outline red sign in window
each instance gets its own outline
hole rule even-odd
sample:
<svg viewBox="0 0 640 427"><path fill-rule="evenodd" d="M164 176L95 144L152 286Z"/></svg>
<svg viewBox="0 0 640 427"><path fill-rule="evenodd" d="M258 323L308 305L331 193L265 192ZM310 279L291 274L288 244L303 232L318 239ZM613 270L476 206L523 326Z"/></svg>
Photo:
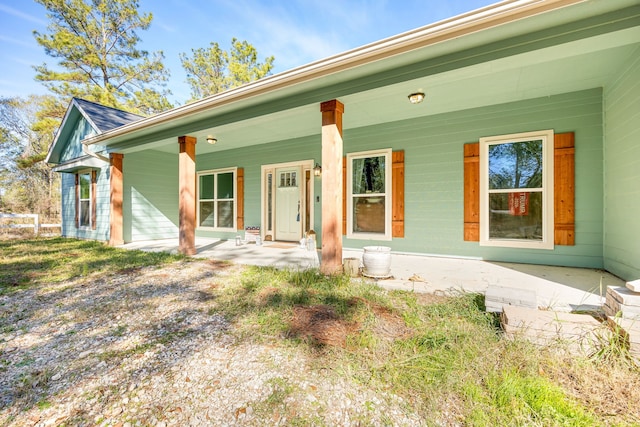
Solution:
<svg viewBox="0 0 640 427"><path fill-rule="evenodd" d="M521 192L519 193L509 193L509 210L511 215L518 216L523 216L528 215L529 205L529 197L530 193L526 192Z"/></svg>

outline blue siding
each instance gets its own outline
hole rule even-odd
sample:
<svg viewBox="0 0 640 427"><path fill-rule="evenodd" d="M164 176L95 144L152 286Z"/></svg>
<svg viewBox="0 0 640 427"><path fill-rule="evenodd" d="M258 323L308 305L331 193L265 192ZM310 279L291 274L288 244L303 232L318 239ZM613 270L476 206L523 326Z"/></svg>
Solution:
<svg viewBox="0 0 640 427"><path fill-rule="evenodd" d="M69 173L61 173L61 188L62 196L61 200L62 236L107 241L109 237L110 186L109 181L109 168L106 166L97 171L96 194L96 229L84 228L76 228L75 223L75 174Z"/></svg>
<svg viewBox="0 0 640 427"><path fill-rule="evenodd" d="M61 154L60 162L63 163L70 160L85 156L85 155L82 151L82 146L81 141L88 135L95 132L89 123L81 116L80 116L74 126L74 129Z"/></svg>

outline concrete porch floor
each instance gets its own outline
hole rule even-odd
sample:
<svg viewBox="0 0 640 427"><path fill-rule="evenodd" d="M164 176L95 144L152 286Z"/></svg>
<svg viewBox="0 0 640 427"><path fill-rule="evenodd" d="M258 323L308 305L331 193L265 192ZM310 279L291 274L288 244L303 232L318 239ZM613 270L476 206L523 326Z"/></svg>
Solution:
<svg viewBox="0 0 640 427"><path fill-rule="evenodd" d="M485 293L489 285L532 290L536 291L538 307L564 311L600 308L604 300L607 286L624 286L624 281L603 270L580 268L494 262L472 259L454 258L409 254L392 254L391 271L393 278L375 281L378 285L387 289L405 290L424 293L444 293L460 291ZM196 238L196 257L230 261L241 264L299 269L319 267L319 251L308 251L295 244L286 242L265 242L260 247L251 242L236 246L235 241L206 238ZM178 239L161 240L136 242L125 244L120 248L178 253ZM342 258L362 258L362 250L344 249Z"/></svg>

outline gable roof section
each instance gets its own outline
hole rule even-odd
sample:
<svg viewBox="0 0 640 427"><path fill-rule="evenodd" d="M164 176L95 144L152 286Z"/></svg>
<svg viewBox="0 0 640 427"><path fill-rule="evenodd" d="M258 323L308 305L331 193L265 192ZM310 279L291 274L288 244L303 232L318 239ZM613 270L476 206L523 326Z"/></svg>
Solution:
<svg viewBox="0 0 640 427"><path fill-rule="evenodd" d="M103 133L144 118L143 116L138 115L78 98L72 98L71 101L48 153L46 160L47 163L59 164L62 153L75 129L79 118L82 117L88 122L93 130L93 134L85 136L98 135Z"/></svg>
<svg viewBox="0 0 640 427"><path fill-rule="evenodd" d="M145 118L139 115L102 105L92 102L77 98L75 98L71 101L78 107L85 117L99 133L102 133L135 121Z"/></svg>

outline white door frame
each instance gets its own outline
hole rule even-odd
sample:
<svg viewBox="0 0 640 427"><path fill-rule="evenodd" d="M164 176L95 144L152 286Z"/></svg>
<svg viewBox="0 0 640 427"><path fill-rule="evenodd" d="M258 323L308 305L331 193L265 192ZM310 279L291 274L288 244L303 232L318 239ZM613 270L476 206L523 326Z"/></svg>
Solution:
<svg viewBox="0 0 640 427"><path fill-rule="evenodd" d="M275 240L275 204L273 205L274 212L272 216L271 226L268 230L267 205L267 182L266 177L269 172L273 173L272 186L272 193L274 204L275 202L275 173L276 169L299 166L302 172L300 180L301 192L301 224L303 234L307 226L305 217L302 213L306 211L308 199L310 204L309 209L310 213L309 222L309 228L312 229L314 222L314 202L315 198L314 191L314 175L313 173L314 159L307 160L263 165L261 167L261 217L260 231L262 239L269 233ZM306 172L309 171L311 176L311 182L308 195L306 188Z"/></svg>

